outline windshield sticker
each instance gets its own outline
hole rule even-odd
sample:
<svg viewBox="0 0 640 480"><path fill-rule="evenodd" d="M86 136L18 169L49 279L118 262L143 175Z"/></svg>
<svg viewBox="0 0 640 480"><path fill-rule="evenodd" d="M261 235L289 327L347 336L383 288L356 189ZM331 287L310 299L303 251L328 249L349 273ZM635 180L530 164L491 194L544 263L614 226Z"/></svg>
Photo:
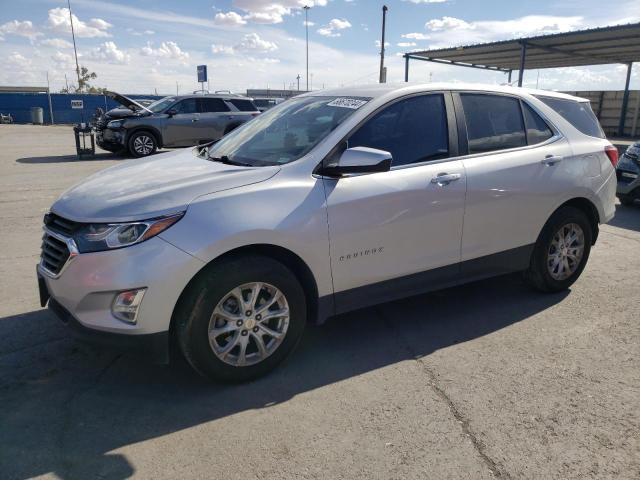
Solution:
<svg viewBox="0 0 640 480"><path fill-rule="evenodd" d="M341 97L334 100L327 104L327 106L354 109L358 109L362 106L367 103L368 100L365 100L354 98Z"/></svg>

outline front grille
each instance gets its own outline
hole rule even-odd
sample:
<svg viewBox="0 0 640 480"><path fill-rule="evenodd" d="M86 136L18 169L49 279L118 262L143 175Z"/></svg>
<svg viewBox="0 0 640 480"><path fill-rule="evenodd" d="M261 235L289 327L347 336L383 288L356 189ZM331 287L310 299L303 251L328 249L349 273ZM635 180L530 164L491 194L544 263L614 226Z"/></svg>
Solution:
<svg viewBox="0 0 640 480"><path fill-rule="evenodd" d="M71 236L81 227L80 223L68 220L53 213L47 213L44 218L44 222L47 228L50 230L65 236Z"/></svg>
<svg viewBox="0 0 640 480"><path fill-rule="evenodd" d="M46 232L45 232L42 238L41 265L48 271L55 275L56 275L60 272L70 256L70 253L66 243Z"/></svg>

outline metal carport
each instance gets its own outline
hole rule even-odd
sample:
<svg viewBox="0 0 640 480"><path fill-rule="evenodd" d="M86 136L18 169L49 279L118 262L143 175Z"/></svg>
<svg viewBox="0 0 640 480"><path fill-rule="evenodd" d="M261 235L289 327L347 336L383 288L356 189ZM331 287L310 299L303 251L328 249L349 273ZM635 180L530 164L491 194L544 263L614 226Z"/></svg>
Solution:
<svg viewBox="0 0 640 480"><path fill-rule="evenodd" d="M522 86L524 71L528 69L539 69L607 64L623 64L627 66L626 80L618 134L623 135L628 102L632 63L640 60L640 23L598 28L465 46L409 52L404 54L405 62L405 81L409 81L409 60L417 60L503 72L508 74L510 83L513 70L518 70L518 86Z"/></svg>

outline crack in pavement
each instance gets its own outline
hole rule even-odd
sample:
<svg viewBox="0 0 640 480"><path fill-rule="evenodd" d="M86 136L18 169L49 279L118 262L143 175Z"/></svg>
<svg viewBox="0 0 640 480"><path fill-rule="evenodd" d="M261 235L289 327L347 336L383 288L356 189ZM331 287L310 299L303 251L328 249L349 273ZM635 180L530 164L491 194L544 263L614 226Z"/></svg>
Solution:
<svg viewBox="0 0 640 480"><path fill-rule="evenodd" d="M453 416L460 426L463 434L469 438L472 443L473 447L482 461L490 471L492 475L498 478L509 480L511 477L501 464L490 457L486 451L486 445L478 437L471 427L470 422L450 398L443 388L439 386L435 373L429 368L396 327L396 322L393 322L378 308L373 309L381 319L386 327L393 332L396 338L426 374L429 379L429 385L440 399L447 405Z"/></svg>

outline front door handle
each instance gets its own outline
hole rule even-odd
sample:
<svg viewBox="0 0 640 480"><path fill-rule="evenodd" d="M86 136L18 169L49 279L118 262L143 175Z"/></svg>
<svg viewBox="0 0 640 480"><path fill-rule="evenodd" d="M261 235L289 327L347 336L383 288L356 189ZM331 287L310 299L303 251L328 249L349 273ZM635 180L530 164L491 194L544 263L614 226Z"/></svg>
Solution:
<svg viewBox="0 0 640 480"><path fill-rule="evenodd" d="M440 186L445 186L449 184L454 181L456 181L460 179L462 175L458 173L449 174L445 173L441 173L431 179L431 184L436 184Z"/></svg>
<svg viewBox="0 0 640 480"><path fill-rule="evenodd" d="M194 122L198 122L199 120L198 118L194 118L190 121L193 123Z"/></svg>
<svg viewBox="0 0 640 480"><path fill-rule="evenodd" d="M543 164L548 166L552 166L562 161L564 157L560 156L552 155L548 155L540 162Z"/></svg>

